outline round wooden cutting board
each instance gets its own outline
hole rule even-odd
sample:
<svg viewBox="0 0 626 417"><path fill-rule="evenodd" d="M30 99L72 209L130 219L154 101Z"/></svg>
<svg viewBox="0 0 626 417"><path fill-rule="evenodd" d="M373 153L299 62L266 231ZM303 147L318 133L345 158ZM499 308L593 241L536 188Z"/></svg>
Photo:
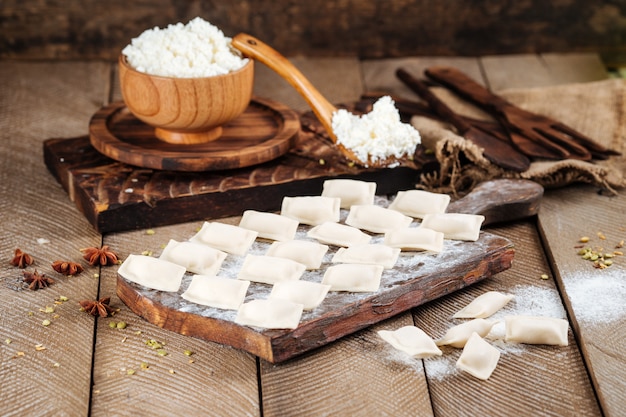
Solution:
<svg viewBox="0 0 626 417"><path fill-rule="evenodd" d="M274 101L255 97L242 115L223 126L222 136L217 140L203 144L187 145L170 144L160 140L154 135L154 128L137 119L121 101L104 107L94 114L90 122L90 142L97 151L115 160L140 167L162 170L183 171L211 171L247 167L272 160L287 153L300 130L300 120L296 112L282 104Z"/></svg>

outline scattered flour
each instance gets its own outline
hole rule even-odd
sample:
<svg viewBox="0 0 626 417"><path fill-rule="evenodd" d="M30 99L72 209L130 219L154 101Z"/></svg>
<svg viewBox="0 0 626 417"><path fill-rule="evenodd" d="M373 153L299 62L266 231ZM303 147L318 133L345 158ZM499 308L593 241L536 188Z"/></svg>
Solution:
<svg viewBox="0 0 626 417"><path fill-rule="evenodd" d="M399 113L393 100L388 96L383 96L375 103L371 112L360 116L351 113L344 109L340 109L333 114L332 121L333 132L337 138L337 143L354 153L359 160L367 166L367 163L374 163L392 158L412 157L416 147L421 141L420 133L411 125L401 122Z"/></svg>
<svg viewBox="0 0 626 417"><path fill-rule="evenodd" d="M122 52L127 58L129 64L138 71L153 75L184 78L206 77L220 75L242 68L248 61L240 56L231 46L231 39L226 37L220 29L199 17L197 17L185 25L181 23L170 25L166 29L155 28L146 30L125 47Z"/></svg>
<svg viewBox="0 0 626 417"><path fill-rule="evenodd" d="M626 271L614 267L605 269L593 269L588 272L579 272L572 276L565 277L565 290L570 300L577 320L590 324L600 324L623 320L626 315Z"/></svg>

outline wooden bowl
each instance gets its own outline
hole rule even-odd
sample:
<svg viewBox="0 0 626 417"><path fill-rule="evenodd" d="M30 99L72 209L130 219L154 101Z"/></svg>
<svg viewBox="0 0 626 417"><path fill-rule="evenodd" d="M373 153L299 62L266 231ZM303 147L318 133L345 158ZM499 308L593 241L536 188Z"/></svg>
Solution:
<svg viewBox="0 0 626 417"><path fill-rule="evenodd" d="M252 96L254 72L253 60L249 60L243 68L223 75L198 78L181 78L157 76L140 72L131 67L122 53L119 58L119 73L121 92L126 106L138 119L155 128L155 136L165 142L176 144L196 144L209 142L218 139L222 132L221 126L241 115L248 106Z"/></svg>

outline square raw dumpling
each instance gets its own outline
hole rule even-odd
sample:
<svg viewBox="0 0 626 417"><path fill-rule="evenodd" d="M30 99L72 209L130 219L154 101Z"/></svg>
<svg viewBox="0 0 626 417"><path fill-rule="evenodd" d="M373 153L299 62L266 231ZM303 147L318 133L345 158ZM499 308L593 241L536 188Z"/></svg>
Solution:
<svg viewBox="0 0 626 417"><path fill-rule="evenodd" d="M340 247L331 260L335 263L377 264L382 266L386 269L392 269L396 263L401 249L379 244L362 244L348 247L348 248Z"/></svg>
<svg viewBox="0 0 626 417"><path fill-rule="evenodd" d="M427 335L424 331L415 326L404 326L394 331L386 330L382 330L378 331L379 336L395 348L404 352L417 359L421 359L436 356L441 356L442 352L434 342L432 338Z"/></svg>
<svg viewBox="0 0 626 417"><path fill-rule="evenodd" d="M244 301L250 281L239 280L214 276L194 275L190 284L186 291L180 297L194 303L222 309L237 310Z"/></svg>
<svg viewBox="0 0 626 417"><path fill-rule="evenodd" d="M299 223L314 226L327 222L338 222L340 218L340 199L321 196L302 196L300 197L284 197L282 201L281 211L281 215L298 221Z"/></svg>
<svg viewBox="0 0 626 417"><path fill-rule="evenodd" d="M401 249L403 251L429 251L439 253L443 250L444 242L444 233L423 227L406 227L408 228L398 229L385 233L383 243L388 246Z"/></svg>
<svg viewBox="0 0 626 417"><path fill-rule="evenodd" d="M434 341L438 346L447 345L457 348L461 348L465 346L466 342L473 333L477 333L481 337L485 337L491 330L496 323L496 321L488 321L484 319L473 319L473 320L451 327L441 339Z"/></svg>
<svg viewBox="0 0 626 417"><path fill-rule="evenodd" d="M159 258L163 260L169 261L184 267L188 271L198 274L205 275L216 275L227 255L226 253L206 245L190 242L179 242L171 238Z"/></svg>
<svg viewBox="0 0 626 417"><path fill-rule="evenodd" d="M505 319L505 341L510 342L530 344L542 344L549 345L568 346L568 324L567 320L549 317L527 316L507 316Z"/></svg>
<svg viewBox="0 0 626 417"><path fill-rule="evenodd" d="M149 256L130 254L118 269L118 274L127 280L152 289L169 292L176 292L180 287L186 268L171 262Z"/></svg>
<svg viewBox="0 0 626 417"><path fill-rule="evenodd" d="M194 236L189 239L192 242L207 245L219 250L235 255L244 255L249 249L256 239L258 232L234 225L216 222L204 222L201 229Z"/></svg>
<svg viewBox="0 0 626 417"><path fill-rule="evenodd" d="M276 298L271 299L258 299L250 301L241 305L235 319L235 323L242 325L252 326L270 329L295 329L299 324L303 311L303 305L287 300Z"/></svg>
<svg viewBox="0 0 626 417"><path fill-rule="evenodd" d="M353 205L370 205L374 203L375 194L377 186L376 182L368 182L350 179L334 179L324 181L323 186L322 196L329 197L336 197L340 198L340 207L348 209Z"/></svg>
<svg viewBox="0 0 626 417"><path fill-rule="evenodd" d="M407 228L413 220L411 217L406 216L399 212L375 205L353 205L350 209L345 223L353 227L375 233L385 233L396 229Z"/></svg>
<svg viewBox="0 0 626 417"><path fill-rule="evenodd" d="M259 237L265 239L279 241L293 240L296 234L299 223L298 221L278 214L266 212L261 212L253 210L245 210L239 224L240 227L257 232Z"/></svg>
<svg viewBox="0 0 626 417"><path fill-rule="evenodd" d="M428 214L444 213L449 205L450 199L450 195L430 192L422 190L408 190L398 192L395 199L391 203L388 208L414 218L422 218Z"/></svg>
<svg viewBox="0 0 626 417"><path fill-rule="evenodd" d="M331 286L331 291L360 292L374 292L379 289L382 275L384 269L382 265L366 264L337 264L328 268L325 273L322 280L322 284Z"/></svg>
<svg viewBox="0 0 626 417"><path fill-rule="evenodd" d="M491 375L495 369L499 360L500 354L499 350L490 344L481 337L477 333L473 333L469 338L456 364L458 368L469 373L477 378L483 380L487 380Z"/></svg>
<svg viewBox="0 0 626 417"><path fill-rule="evenodd" d="M487 318L502 308L515 297L513 295L500 293L495 291L489 291L477 297L465 307L453 315L453 318Z"/></svg>
<svg viewBox="0 0 626 417"><path fill-rule="evenodd" d="M315 282L299 280L294 281L280 281L275 283L269 296L270 299L275 298L285 299L303 305L304 310L312 310L321 304L330 289L330 285L326 285Z"/></svg>
<svg viewBox="0 0 626 417"><path fill-rule="evenodd" d="M485 218L481 215L454 213L444 213L442 214L429 214L424 217L419 227L423 227L435 230L443 233L445 239L467 241L474 241L478 240L481 226Z"/></svg>
<svg viewBox="0 0 626 417"><path fill-rule="evenodd" d="M369 243L371 239L371 236L356 228L343 224L331 222L327 222L312 228L307 232L307 236L325 244L343 247L347 247L359 244Z"/></svg>
<svg viewBox="0 0 626 417"><path fill-rule="evenodd" d="M241 280L246 280L260 283L273 284L280 281L291 280L299 280L306 269L306 266L290 259L263 255L254 255L248 254L245 258L242 266L238 274L237 278Z"/></svg>
<svg viewBox="0 0 626 417"><path fill-rule="evenodd" d="M290 259L305 265L308 270L320 269L323 259L329 248L328 246L313 241L297 240L291 240L293 241L273 242L266 253L267 256L272 256Z"/></svg>

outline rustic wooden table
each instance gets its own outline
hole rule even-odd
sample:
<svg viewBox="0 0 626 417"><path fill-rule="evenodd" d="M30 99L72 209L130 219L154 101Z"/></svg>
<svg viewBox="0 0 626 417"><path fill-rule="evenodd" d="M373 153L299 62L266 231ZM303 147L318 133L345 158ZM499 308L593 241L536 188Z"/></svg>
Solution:
<svg viewBox="0 0 626 417"><path fill-rule="evenodd" d="M0 62L0 334L0 414L4 416L94 416L179 415L266 416L309 415L362 416L491 415L626 416L626 263L619 257L611 268L599 271L578 256L574 247L580 236L605 234L607 248L626 238L626 195L602 196L594 186L577 185L546 191L538 217L489 229L513 241L517 253L512 268L482 282L368 328L292 360L274 365L239 350L160 329L135 315L115 296L116 268L89 268L79 276L61 279L44 291L23 290L21 271L8 264L16 247L34 255L36 269L54 276L49 263L89 246L111 245L122 257L164 244L169 237L186 237L201 224L197 222L156 228L153 236L142 230L101 235L94 230L43 164L42 143L46 138L86 136L89 119L102 105L120 99L114 64L102 62ZM487 289L515 293L519 310L569 318L569 347L499 345L502 355L497 370L487 382L454 369L460 350L448 349L443 357L424 361L404 359L384 344L375 331L414 323L436 335L444 333L451 314ZM292 60L333 103L355 101L363 91L384 90L410 95L394 77L395 68L401 65L417 71L437 63L458 66L496 91L509 87L527 87L602 80L609 75L594 54L572 55L557 54L471 58L416 58L361 62L355 59L296 59ZM299 111L307 106L283 80L258 65L255 94L282 102ZM112 296L111 304L120 310L113 320L128 322L127 329L110 329L111 319L98 319L79 311L78 300ZM150 338L164 343L168 356L159 356L144 343Z"/></svg>

